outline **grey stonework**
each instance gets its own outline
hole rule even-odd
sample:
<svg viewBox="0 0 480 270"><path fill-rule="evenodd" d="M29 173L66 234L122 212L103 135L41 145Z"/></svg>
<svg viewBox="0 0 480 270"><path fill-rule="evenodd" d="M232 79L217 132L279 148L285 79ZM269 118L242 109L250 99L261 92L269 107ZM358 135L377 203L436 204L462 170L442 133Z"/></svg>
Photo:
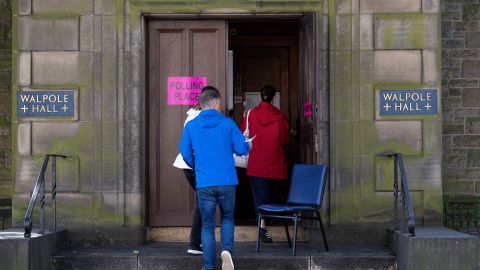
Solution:
<svg viewBox="0 0 480 270"><path fill-rule="evenodd" d="M451 196L474 195L480 196L479 190L475 187L480 185L480 75L480 1L442 0L441 4L442 20L441 24L442 46L443 111L443 160L442 164L444 189L444 195Z"/></svg>
<svg viewBox="0 0 480 270"><path fill-rule="evenodd" d="M12 226L11 217L11 200L13 191L12 184L12 120L12 110L11 106L12 94L12 86L11 82L12 70L12 0L0 0L0 230L7 229Z"/></svg>

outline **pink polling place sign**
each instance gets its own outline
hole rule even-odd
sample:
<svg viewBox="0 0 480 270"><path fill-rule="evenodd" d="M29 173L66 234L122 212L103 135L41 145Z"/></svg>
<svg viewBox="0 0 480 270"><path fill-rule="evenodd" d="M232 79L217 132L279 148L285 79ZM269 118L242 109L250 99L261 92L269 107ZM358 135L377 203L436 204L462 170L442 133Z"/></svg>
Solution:
<svg viewBox="0 0 480 270"><path fill-rule="evenodd" d="M207 82L207 77L168 77L168 88L167 86L168 94L167 98L168 100L168 105L197 105L198 101L202 88L206 86Z"/></svg>
<svg viewBox="0 0 480 270"><path fill-rule="evenodd" d="M312 115L312 102L308 102L304 104L304 116Z"/></svg>

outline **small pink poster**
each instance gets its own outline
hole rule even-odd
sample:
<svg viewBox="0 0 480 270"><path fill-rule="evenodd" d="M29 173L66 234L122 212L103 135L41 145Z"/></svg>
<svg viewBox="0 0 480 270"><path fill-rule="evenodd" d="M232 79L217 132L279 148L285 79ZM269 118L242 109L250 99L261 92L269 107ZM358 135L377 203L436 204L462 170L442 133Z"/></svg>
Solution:
<svg viewBox="0 0 480 270"><path fill-rule="evenodd" d="M304 104L304 116L312 115L312 102L308 102Z"/></svg>
<svg viewBox="0 0 480 270"><path fill-rule="evenodd" d="M168 77L168 88L167 86L168 93L167 97L168 101L167 105L197 105L198 101L202 88L206 86L207 82L207 77Z"/></svg>

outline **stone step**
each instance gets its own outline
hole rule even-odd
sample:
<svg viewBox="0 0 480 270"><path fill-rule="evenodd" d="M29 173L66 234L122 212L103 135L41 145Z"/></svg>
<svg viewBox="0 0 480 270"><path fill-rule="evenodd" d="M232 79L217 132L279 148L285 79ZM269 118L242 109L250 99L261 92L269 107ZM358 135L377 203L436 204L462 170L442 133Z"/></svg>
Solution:
<svg viewBox="0 0 480 270"><path fill-rule="evenodd" d="M150 227L147 232L147 241L152 242L188 242L191 228L189 227ZM256 242L257 232L257 226L235 226L235 242ZM268 233L275 241L287 241L287 238L284 226L267 226ZM306 230L302 227L298 225L297 234L297 241L304 241L308 240ZM216 239L220 239L220 226L215 229ZM295 227L288 225L290 237L293 241L293 228Z"/></svg>
<svg viewBox="0 0 480 270"><path fill-rule="evenodd" d="M397 269L397 260L395 255L388 247L382 246L329 246L330 251L326 252L324 246L314 246L305 242L297 242L297 255L292 257L292 250L286 242L276 242L269 244L261 243L259 252L255 252L255 242L236 242L234 248L233 261L236 270L265 270L269 269L282 270L303 269L307 270L320 269L356 269L361 270L365 269L388 270ZM140 246L83 247L65 250L53 256L51 270L84 269L94 270L98 269L107 270L111 269L120 270L124 269L133 270L158 269L181 270L200 270L203 266L203 256L186 254L188 242L158 242ZM220 248L217 244L217 269L221 269Z"/></svg>

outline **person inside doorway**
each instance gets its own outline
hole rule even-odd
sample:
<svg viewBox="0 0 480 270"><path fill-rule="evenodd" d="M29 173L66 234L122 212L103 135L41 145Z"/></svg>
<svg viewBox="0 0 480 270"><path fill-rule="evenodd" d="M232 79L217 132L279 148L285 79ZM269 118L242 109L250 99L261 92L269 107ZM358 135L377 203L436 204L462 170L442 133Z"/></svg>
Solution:
<svg viewBox="0 0 480 270"><path fill-rule="evenodd" d="M289 144L289 127L286 118L280 110L273 105L276 91L272 85L266 85L261 90L261 103L250 111L249 118L249 130L250 138L256 136L253 142L254 147L250 153L246 174L250 176L255 212L258 221L259 211L258 206L271 203L276 203L279 187L279 181L287 179L287 166L283 147ZM273 241L267 231L265 224L265 220L261 219L260 237L262 242L267 243L272 243ZM240 126L241 131L244 132L246 128L246 111Z"/></svg>
<svg viewBox="0 0 480 270"><path fill-rule="evenodd" d="M198 198L199 197L195 196L195 206L192 221L189 246L188 245L187 253L196 255L200 255L204 252L202 250L201 240L201 236L202 222L201 215L198 203ZM173 166L178 168L183 169L184 174L191 187L196 191L196 178L195 171L191 168L185 163L181 154L178 154ZM201 108L200 103L198 103L194 108L190 108L187 112L187 117L185 121L184 126L190 121L194 119L201 112Z"/></svg>
<svg viewBox="0 0 480 270"><path fill-rule="evenodd" d="M211 86L207 86L200 95L199 102L202 110L198 116L185 125L179 147L180 151L186 164L195 170L197 183L197 193L202 219L202 241L204 264L204 269L215 269L216 254L215 235L215 215L217 203L220 207L222 259L222 269L234 270L232 256L234 241L234 223L235 191L238 181L234 162L233 153L237 155L247 155L253 146L250 142L246 142L245 138L236 125L233 120L221 114L221 106L220 95L217 89Z"/></svg>

